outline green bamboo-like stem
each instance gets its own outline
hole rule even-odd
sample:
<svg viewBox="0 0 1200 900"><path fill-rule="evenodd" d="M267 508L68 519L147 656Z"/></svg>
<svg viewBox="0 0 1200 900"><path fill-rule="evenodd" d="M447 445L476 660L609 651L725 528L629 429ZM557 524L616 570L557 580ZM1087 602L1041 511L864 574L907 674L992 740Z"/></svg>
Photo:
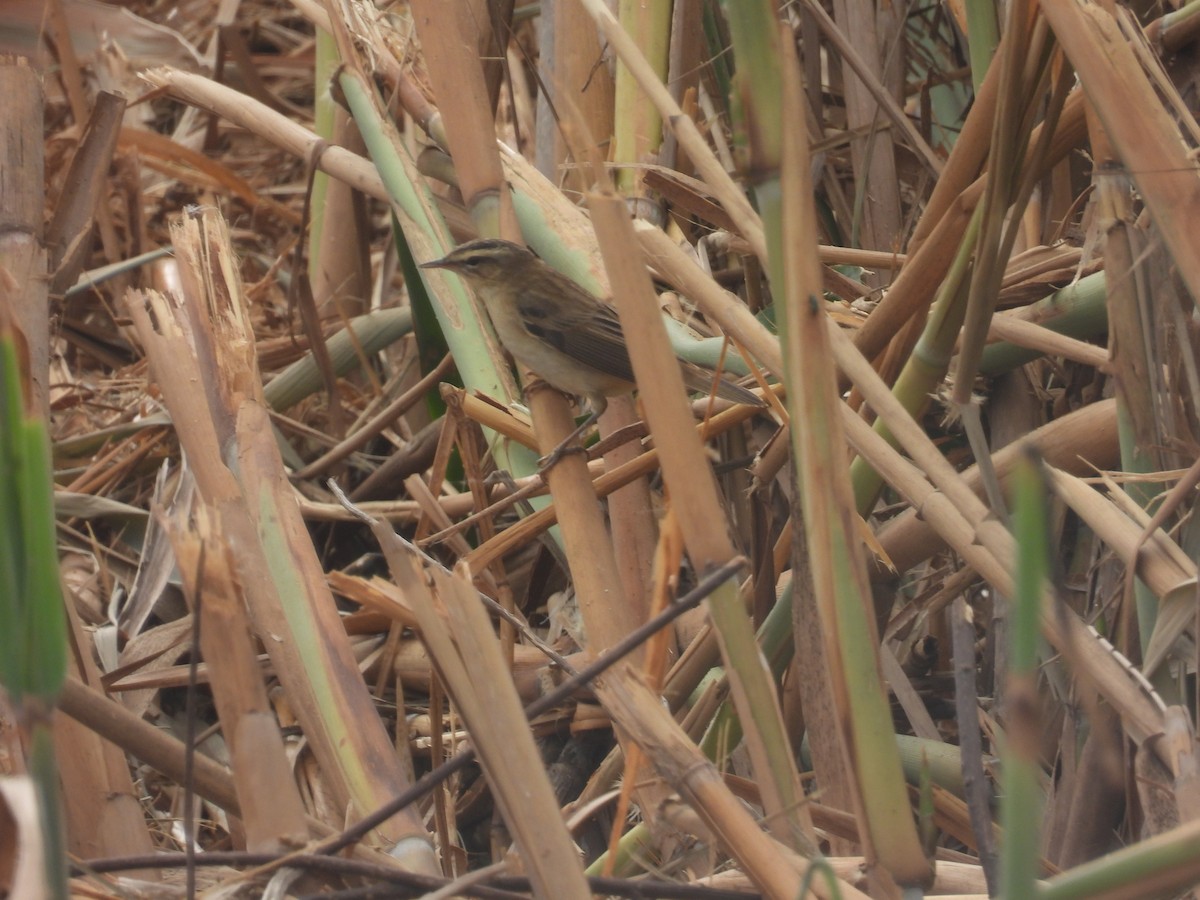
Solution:
<svg viewBox="0 0 1200 900"><path fill-rule="evenodd" d="M1095 180L1098 208L1106 227L1106 265L1113 277L1107 284L1108 313L1113 326L1109 340L1110 357L1114 366L1122 469L1127 472L1145 474L1162 468L1155 448L1165 441L1157 418L1152 369L1155 363L1150 356L1147 330L1153 327L1145 315L1146 291L1138 288L1149 280L1138 245L1138 234L1130 222L1134 218L1125 178L1100 176ZM1158 600L1140 578L1135 580L1133 590L1141 652L1144 658L1159 612ZM1125 484L1125 490L1141 508L1147 509L1158 491L1157 485L1135 481ZM1172 698L1177 693L1168 676L1160 685Z"/></svg>
<svg viewBox="0 0 1200 900"><path fill-rule="evenodd" d="M170 306L157 291L132 295L128 307L169 407L190 424L176 433L196 473L198 495L219 514L257 629L280 637L265 643L276 672L327 776L334 797L360 810L372 809L405 784L405 778L363 684L343 629L337 625L336 609L272 439L269 418L257 389L260 377L252 359L253 346L241 302L220 304L212 299L244 296L229 261L233 256L223 221L207 210L180 221L172 231L188 306ZM381 834L393 840L392 853L417 870L429 871L434 855L419 817L404 811L390 820ZM192 344L178 319L207 323L210 329ZM199 383L210 384L209 391L195 391ZM217 288L212 273L226 278Z"/></svg>
<svg viewBox="0 0 1200 900"><path fill-rule="evenodd" d="M1003 754L1003 784L1000 814L1004 837L1000 855L1000 882L1005 897L1035 897L1035 884L1039 863L1039 842L1042 799L1041 772L1039 765L1040 736L1037 683L1039 659L1039 625L1044 584L1049 572L1049 516L1046 486L1039 459L1028 454L1014 467L1014 527L1017 546L1017 566L1010 619L1009 666L1007 677L1008 738Z"/></svg>
<svg viewBox="0 0 1200 900"><path fill-rule="evenodd" d="M614 126L612 160L617 164L616 181L619 190L626 195L638 195L638 165L658 150L662 139L662 117L644 94L626 64L618 60L615 83ZM645 4L636 0L619 0L618 19L624 29L632 38L661 81L667 81L668 56L672 16L670 3Z"/></svg>
<svg viewBox="0 0 1200 900"><path fill-rule="evenodd" d="M1036 896L1040 900L1125 900L1129 898L1174 896L1179 891L1193 885L1200 877L1200 858L1195 851L1200 838L1200 821L1192 820L1176 828L1082 864L1049 879L1040 885Z"/></svg>
<svg viewBox="0 0 1200 900"><path fill-rule="evenodd" d="M315 39L314 83L317 87L314 98L314 131L325 140L332 140L337 106L326 87L338 64L336 44L330 32L318 28ZM314 278L320 259L321 237L324 229L326 202L330 178L327 173L319 172L314 174L310 202L310 225L308 235L309 278Z"/></svg>
<svg viewBox="0 0 1200 900"><path fill-rule="evenodd" d="M348 71L343 71L339 81L352 112L404 228L407 239L429 259L442 255L453 245L447 226L438 213L433 199L394 130L381 116L372 94L365 84ZM484 325L483 314L459 278L435 272L427 278L445 278L447 287L434 293L434 309L466 387L510 403L520 395L494 337ZM519 446L501 442L495 448L499 465L517 475L530 474L537 468L534 454Z"/></svg>
<svg viewBox="0 0 1200 900"><path fill-rule="evenodd" d="M965 0L964 5L966 11L968 38L968 49L973 87L978 94L1000 40L1000 33L997 9L994 0Z"/></svg>
<svg viewBox="0 0 1200 900"><path fill-rule="evenodd" d="M38 799L46 896L67 898L65 842L50 718L66 673L66 626L59 576L54 510L52 470L47 427L32 390L27 355L20 353L16 329L8 323L8 309L0 308L0 437L0 593L0 683L29 742L29 767Z"/></svg>
<svg viewBox="0 0 1200 900"><path fill-rule="evenodd" d="M42 850L45 897L66 899L72 895L68 888L66 830L61 799L60 776L54 750L54 733L47 711L29 727L29 770L36 788L43 845Z"/></svg>
<svg viewBox="0 0 1200 900"><path fill-rule="evenodd" d="M785 66L779 61L779 47L792 54L791 43L775 40L773 13L765 4L738 4L730 10L736 60L749 60L748 71L738 75L749 140L751 175L768 248L767 268L778 304L784 297L780 329L792 408L792 437L805 513L809 554L820 571L817 593L830 601L821 610L839 715L845 717L843 740L867 822L864 831L883 865L902 883L920 883L930 874L917 842L906 794L880 775L899 772L894 736L886 716L879 716L880 704L887 705L879 682L872 622L866 615L865 573L856 538L849 535L844 515L851 503L828 492L845 474L839 424L827 403L836 392L821 380L831 374L831 365L816 352L824 335L807 326L821 288L811 204L796 204L796 198L812 196L806 140L802 128L785 143L784 126L790 115L803 122L798 63Z"/></svg>
<svg viewBox="0 0 1200 900"><path fill-rule="evenodd" d="M932 782L960 797L964 794L960 756L958 746L897 734L896 740L906 781L913 785L918 784L922 766L927 764ZM780 680L793 658L795 645L791 633L793 592L790 581L758 630L758 642L775 678ZM713 718L700 743L701 750L711 759L720 763L719 751L724 744L734 748L741 737L740 726L730 703L726 700ZM800 747L801 759L808 765L808 749L806 743Z"/></svg>
<svg viewBox="0 0 1200 900"><path fill-rule="evenodd" d="M1014 223L1004 228L1010 201L1015 210L1023 209L1048 152L1048 143L1066 95L1065 82L1060 81L1027 167L1021 170L1024 153L1013 151L1004 154L1014 168L1009 179L1014 185L1011 198L992 170L984 203L976 206L952 265L939 289L934 309L895 386L895 393L914 418L919 420L948 369L956 341L960 340L956 392L972 382L1001 280L1017 232ZM862 515L868 515L877 500L883 482L860 457L852 467L857 507ZM1002 137L1015 129L1019 134L1018 144L1023 147L1034 129L1027 110L1019 126L1001 127L1000 115L1013 116L1020 112L1003 103L997 105L998 126L993 135L993 154L998 143L1007 145ZM894 443L883 422L877 422L877 431ZM989 245L984 231L990 224L992 231ZM978 271L980 264L989 268L985 275Z"/></svg>
<svg viewBox="0 0 1200 900"><path fill-rule="evenodd" d="M920 419L945 375L954 352L956 340L966 312L967 302L966 289L972 257L977 247L983 207L977 205L946 277L939 287L935 302L923 331L894 385L893 393L915 421ZM861 516L868 516L876 503L883 485L883 478L861 457L856 457L850 469L855 498L855 508ZM896 441L884 419L876 419L875 431L895 447Z"/></svg>
<svg viewBox="0 0 1200 900"><path fill-rule="evenodd" d="M780 40L783 106L793 114L782 117L782 138L779 247L786 250L771 268L782 274L774 283L777 302L782 301L781 333L791 414L790 433L815 597L824 638L831 690L839 719L840 738L865 820L860 828L867 850L900 886L916 888L928 883L934 875L920 844L903 779L877 654L878 643L845 450L845 436L827 318L820 296L821 282L806 135L795 112L804 104L798 66L792 42ZM763 215L768 236L773 233L770 216Z"/></svg>
<svg viewBox="0 0 1200 900"><path fill-rule="evenodd" d="M338 332L329 338L328 346L335 373L341 376L354 369L361 360L381 351L411 332L411 310L404 308L387 308L351 320L349 328ZM323 381L312 353L307 353L274 377L264 387L264 398L273 411L284 412L321 389ZM122 439L145 429L169 425L171 420L167 412L161 411L130 423L124 423L77 437L58 440L54 445L54 453L60 457L74 457L94 452L109 441Z"/></svg>
<svg viewBox="0 0 1200 900"><path fill-rule="evenodd" d="M1166 50L1173 52L1194 36L1200 16L1200 0L1193 0L1178 9L1164 14L1158 21L1150 24L1147 28L1147 37L1152 43L1157 36Z"/></svg>
<svg viewBox="0 0 1200 900"><path fill-rule="evenodd" d="M407 308L387 308L352 319L348 328L340 330L328 339L327 346L335 373L340 376L354 370L364 357L369 358L409 334L412 329L412 310ZM269 406L276 411L285 411L322 388L321 374L311 353L307 353L272 378L264 387L264 396Z"/></svg>
<svg viewBox="0 0 1200 900"><path fill-rule="evenodd" d="M653 854L656 839L649 825L645 821L637 823L623 834L618 843L611 871L608 867L609 851L600 854L585 870L586 876L600 876L610 871L613 877L630 877L646 869L645 860Z"/></svg>
<svg viewBox="0 0 1200 900"><path fill-rule="evenodd" d="M762 220L768 251L767 264L772 284L778 286L784 284L783 221L780 176L783 140L781 125L784 107L780 86L783 82L778 20L772 3L761 1L727 4L725 11L729 22L737 71L735 85L747 138L749 176ZM773 690L761 695L757 726L771 762L774 786L785 809L789 809L795 778L794 758ZM754 683L764 690L768 684L749 668L751 659L742 660L744 677L754 674ZM792 829L798 833L801 825L794 820Z"/></svg>
<svg viewBox="0 0 1200 900"><path fill-rule="evenodd" d="M776 681L782 678L793 656L794 646L791 631L792 593L790 587L768 613L757 633L757 641ZM699 745L706 756L720 764L726 754L736 747L742 736L741 728L732 705L726 699L707 726Z"/></svg>
<svg viewBox="0 0 1200 900"><path fill-rule="evenodd" d="M10 332L0 334L0 470L6 474L0 480L0 526L0 564L4 571L0 587L0 680L18 710L26 696L50 709L66 674L65 622L58 573L49 446L45 422L25 412L24 383L18 364L19 352Z"/></svg>
<svg viewBox="0 0 1200 900"><path fill-rule="evenodd" d="M10 471L17 480L18 509L23 531L20 538L24 559L18 559L18 570L22 572L20 596L16 602L25 604L23 628L20 632L22 644L17 656L24 661L23 684L19 687L50 709L62 685L66 671L66 623L59 576L53 496L53 476L49 451L48 428L43 419L32 417L24 422L16 435L21 443L19 464Z"/></svg>
<svg viewBox="0 0 1200 900"><path fill-rule="evenodd" d="M743 120L740 127L745 131L748 154L747 173L752 189L778 182L783 142L781 123L785 111L779 86L782 78L778 46L777 19L772 3L737 1L723 4L729 24L737 70L734 80L734 86Z"/></svg>
<svg viewBox="0 0 1200 900"><path fill-rule="evenodd" d="M448 251L454 243L416 169L415 162L406 152L389 124L379 115L369 88L346 71L342 73L340 85L394 206L403 223L406 236L415 244L417 238L430 248L429 258ZM458 279L448 279L450 290L437 292L438 298L448 298L454 305L435 304L435 310L456 360L460 360L460 372L468 389L485 391L489 396L510 400L520 395L505 367L497 364L501 358L499 350L482 325L482 317L472 298Z"/></svg>
<svg viewBox="0 0 1200 900"><path fill-rule="evenodd" d="M1083 340L1090 340L1104 334L1108 327L1106 273L1102 271L1088 275L1028 306L1021 312L1023 317L1053 331ZM1006 342L997 342L988 345L981 354L979 372L986 376L1001 374L1018 367L1038 357L1038 352Z"/></svg>
<svg viewBox="0 0 1200 900"><path fill-rule="evenodd" d="M1131 475L1148 474L1160 471L1161 466L1150 449L1150 445L1143 440L1136 423L1137 415L1131 410L1129 387L1118 390L1118 435L1121 452L1121 469ZM1159 612L1159 600L1141 578L1134 578L1134 592L1138 631L1141 652L1145 654L1154 631ZM1125 486L1125 490L1141 509L1147 509L1155 502L1159 489L1158 484L1131 479ZM1156 680L1160 688L1169 691L1166 696L1178 699L1175 679L1169 675L1164 679Z"/></svg>

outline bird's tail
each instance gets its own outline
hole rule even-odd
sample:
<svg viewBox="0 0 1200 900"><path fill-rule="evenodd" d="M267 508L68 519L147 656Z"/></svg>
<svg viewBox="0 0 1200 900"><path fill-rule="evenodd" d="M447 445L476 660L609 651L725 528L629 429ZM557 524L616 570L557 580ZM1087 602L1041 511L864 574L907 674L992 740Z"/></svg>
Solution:
<svg viewBox="0 0 1200 900"><path fill-rule="evenodd" d="M722 377L717 383L715 392L718 397L735 402L762 408L768 405L764 400L750 391ZM689 390L706 393L712 392L713 386L713 373L699 366L688 363L683 365L684 380Z"/></svg>

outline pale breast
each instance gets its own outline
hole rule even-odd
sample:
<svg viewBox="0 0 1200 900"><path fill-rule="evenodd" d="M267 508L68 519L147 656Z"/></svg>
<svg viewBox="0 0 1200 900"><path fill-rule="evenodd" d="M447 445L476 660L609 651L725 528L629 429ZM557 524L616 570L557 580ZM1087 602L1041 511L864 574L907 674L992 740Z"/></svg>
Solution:
<svg viewBox="0 0 1200 900"><path fill-rule="evenodd" d="M627 380L605 374L570 357L557 348L549 341L530 332L516 315L492 315L498 337L514 358L559 390L576 395L602 394L612 396L629 392L633 387Z"/></svg>

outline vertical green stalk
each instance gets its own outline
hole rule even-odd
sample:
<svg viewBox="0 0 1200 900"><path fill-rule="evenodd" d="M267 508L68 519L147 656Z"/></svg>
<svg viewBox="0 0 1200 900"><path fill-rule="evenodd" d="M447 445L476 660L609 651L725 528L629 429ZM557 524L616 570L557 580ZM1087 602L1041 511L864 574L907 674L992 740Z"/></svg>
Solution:
<svg viewBox="0 0 1200 900"><path fill-rule="evenodd" d="M1110 359L1114 368L1113 379L1118 407L1119 439L1123 472L1146 474L1166 467L1157 448L1171 444L1157 412L1159 405L1153 373L1160 364L1153 353L1152 325L1147 312L1153 306L1155 267L1145 264L1144 236L1131 224L1135 218L1127 179L1117 175L1101 174L1094 177L1096 202L1105 233L1106 285ZM1159 615L1159 601L1140 578L1135 578L1133 589L1141 654L1146 652ZM1134 479L1123 489L1143 509L1149 510L1159 489L1155 484ZM1169 703L1178 696L1177 687L1159 671L1154 680Z"/></svg>
<svg viewBox="0 0 1200 900"><path fill-rule="evenodd" d="M779 24L773 4L767 0L756 2L725 3L724 7L734 48L736 109L740 110L746 139L746 169L763 223L768 249L767 267L772 288L782 297L785 282L783 220L783 196L780 179L782 162L784 102L780 86L784 82L778 35ZM790 745L773 698L764 698L762 713L756 723L771 759L773 782L782 802L790 803L794 763L790 757ZM761 676L754 668L758 660L746 660L742 676L757 685ZM792 831L799 836L800 827L797 816Z"/></svg>
<svg viewBox="0 0 1200 900"><path fill-rule="evenodd" d="M838 729L848 794L856 794L861 813L858 831L868 854L907 892L918 892L933 879L933 870L920 845L904 780L879 664L879 645L845 451L845 436L825 304L820 298L822 279L818 251L800 68L791 39L781 39L777 23L760 31L776 40L762 43L777 54L777 66L751 66L751 71L774 71L780 79L774 86L752 82L754 91L742 95L757 104L761 93L779 94L778 106L766 102L748 122L759 127L749 134L777 133L775 168L765 168L766 159L755 159L754 174L779 172L769 183L779 189L768 198L779 207L769 215L756 181L768 247L772 290L783 311L780 330L789 403L791 441L813 587L825 648L825 662L835 715L823 717L822 727ZM737 28L732 28L739 66L743 58ZM738 10L758 5L738 4Z"/></svg>
<svg viewBox="0 0 1200 900"><path fill-rule="evenodd" d="M316 87L314 99L314 131L321 137L329 141L333 136L336 106L329 92L330 80L339 62L335 40L327 31L318 29L316 36L316 48L314 82ZM313 179L311 210L311 224L308 236L309 277L315 279L315 270L320 261L321 236L324 224L325 198L328 191L329 177L325 172L317 172Z"/></svg>
<svg viewBox="0 0 1200 900"><path fill-rule="evenodd" d="M0 678L30 749L29 767L37 792L44 847L45 881L49 897L68 896L62 823L58 798L58 775L54 757L51 715L66 673L66 634L56 550L52 474L47 427L29 393L29 372L23 372L20 336L6 323L0 330Z"/></svg>
<svg viewBox="0 0 1200 900"><path fill-rule="evenodd" d="M1132 390L1123 382L1119 382L1117 417L1122 470L1132 475L1156 473L1162 468L1151 448L1153 445L1138 440L1138 419L1152 418L1154 406L1150 403L1136 412L1131 409L1130 400L1136 389ZM1141 578L1134 577L1133 596L1138 625L1138 633L1141 652L1145 653L1155 629L1159 614L1159 600ZM1158 498L1159 485L1152 481L1140 482L1134 477L1124 487L1125 491L1141 509L1149 511ZM1165 698L1178 699L1178 690L1171 677L1153 679Z"/></svg>
<svg viewBox="0 0 1200 900"><path fill-rule="evenodd" d="M645 161L646 156L657 151L662 142L662 119L654 105L644 94L624 63L618 62L615 83L614 141L613 161L630 165L617 168L616 177L618 189L625 194L637 194L640 181L637 170L633 165ZM618 18L624 29L631 36L664 83L667 79L672 13L672 4L665 2L647 4L638 0L619 0Z"/></svg>
<svg viewBox="0 0 1200 900"><path fill-rule="evenodd" d="M1038 643L1041 600L1049 573L1049 544L1047 490L1040 460L1030 452L1020 459L1014 469L1014 526L1017 545L1017 568L1011 616L1007 700L1007 741L1003 754L1003 786L1000 816L1005 840L1001 852L1000 880L1003 897L1035 897L1038 866L1042 793L1039 761L1040 735L1037 686L1039 648Z"/></svg>
<svg viewBox="0 0 1200 900"><path fill-rule="evenodd" d="M974 90L979 91L1000 39L999 21L994 0L966 0L965 7L968 29L968 50Z"/></svg>
<svg viewBox="0 0 1200 900"><path fill-rule="evenodd" d="M976 207L953 262L939 289L924 329L895 383L893 393L916 420L920 420L948 369L966 312L971 263L978 241L983 208L981 204ZM882 477L861 457L856 457L850 467L856 509L861 516L869 516L883 487ZM876 431L895 447L896 440L881 418L873 425Z"/></svg>

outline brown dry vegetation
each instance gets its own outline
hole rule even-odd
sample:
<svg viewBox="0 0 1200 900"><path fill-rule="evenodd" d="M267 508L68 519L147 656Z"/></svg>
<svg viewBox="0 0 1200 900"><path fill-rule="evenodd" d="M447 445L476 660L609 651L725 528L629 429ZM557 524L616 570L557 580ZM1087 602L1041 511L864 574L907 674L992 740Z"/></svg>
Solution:
<svg viewBox="0 0 1200 900"><path fill-rule="evenodd" d="M1009 0L991 67L969 55L986 56L988 5L728 2L622 3L619 24L599 2L269 0L100 3L8 3L3 171L2 325L24 341L30 401L50 422L60 562L71 650L55 733L74 892L87 897L165 897L218 886L257 896L272 878L289 896L801 896L992 895L1066 897L1175 896L1200 880L1196 723L1197 311L1200 283L1194 9ZM542 479L535 459L572 428L569 401L512 370L469 292L452 276L413 268L480 234L518 240L620 307L640 392L611 404L589 458L569 454ZM772 395L768 411L684 399L659 309L713 341L690 347ZM20 729L5 729L0 756L7 774L23 771ZM29 825L0 832L4 859L39 840ZM1014 511L1013 480L1037 496Z"/></svg>

